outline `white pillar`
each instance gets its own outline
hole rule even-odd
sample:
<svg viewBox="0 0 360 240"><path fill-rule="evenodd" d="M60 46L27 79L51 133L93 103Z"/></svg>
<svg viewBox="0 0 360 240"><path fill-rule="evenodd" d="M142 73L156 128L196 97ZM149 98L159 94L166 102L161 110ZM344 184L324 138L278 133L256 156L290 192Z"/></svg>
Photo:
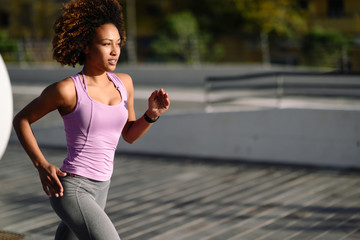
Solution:
<svg viewBox="0 0 360 240"><path fill-rule="evenodd" d="M11 85L10 80L5 63L0 54L0 109L1 113L0 122L0 159L5 151L7 146L11 131L12 126L13 110L13 102Z"/></svg>

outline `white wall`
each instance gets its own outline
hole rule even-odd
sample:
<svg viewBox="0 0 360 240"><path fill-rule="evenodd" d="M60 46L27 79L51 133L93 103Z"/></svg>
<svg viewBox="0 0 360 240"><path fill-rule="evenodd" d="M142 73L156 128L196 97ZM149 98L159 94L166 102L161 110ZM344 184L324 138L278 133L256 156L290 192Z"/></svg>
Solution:
<svg viewBox="0 0 360 240"><path fill-rule="evenodd" d="M274 109L272 110L264 110L233 112L184 114L185 115L166 115L161 118L144 137L134 144L129 145L121 141L118 148L119 151L143 153L165 154L215 158L222 159L234 159L261 162L270 162L292 164L306 164L330 167L360 167L360 111L321 110L299 109Z"/></svg>

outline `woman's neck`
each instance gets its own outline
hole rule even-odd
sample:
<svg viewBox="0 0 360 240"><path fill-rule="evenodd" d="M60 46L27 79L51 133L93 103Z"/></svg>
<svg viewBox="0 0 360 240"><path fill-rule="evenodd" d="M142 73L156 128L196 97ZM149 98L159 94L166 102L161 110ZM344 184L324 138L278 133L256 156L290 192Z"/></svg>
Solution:
<svg viewBox="0 0 360 240"><path fill-rule="evenodd" d="M107 72L103 71L96 71L92 70L90 71L84 67L82 71L82 72L85 76L88 84L92 84L99 85L107 84L109 80L107 76Z"/></svg>
<svg viewBox="0 0 360 240"><path fill-rule="evenodd" d="M92 67L85 64L83 68L82 72L88 76L102 76L106 74L106 71L98 69L99 68Z"/></svg>

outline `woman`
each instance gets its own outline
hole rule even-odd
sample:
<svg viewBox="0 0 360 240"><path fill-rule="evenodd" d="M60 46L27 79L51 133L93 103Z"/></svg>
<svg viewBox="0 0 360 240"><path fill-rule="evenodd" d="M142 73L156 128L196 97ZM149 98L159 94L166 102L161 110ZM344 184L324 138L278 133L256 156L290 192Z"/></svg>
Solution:
<svg viewBox="0 0 360 240"><path fill-rule="evenodd" d="M38 171L44 191L50 198L51 205L62 221L57 230L55 239L102 239L107 240L120 239L116 230L104 210L113 167L114 154L120 135L129 143L133 143L143 135L150 127L169 107L170 103L168 95L163 89L154 91L148 99L148 108L142 117L136 120L134 108L134 92L131 76L121 73L112 73L116 67L121 48L125 41L125 34L122 16L122 8L116 0L73 0L65 5L62 13L56 21L54 26L55 34L53 41L53 54L55 59L63 65L83 64L83 70L79 73L49 86L34 100L15 116L13 123L16 132L21 143ZM60 169L47 161L41 152L31 129L31 124L53 110L58 110L64 121L68 151L68 155Z"/></svg>

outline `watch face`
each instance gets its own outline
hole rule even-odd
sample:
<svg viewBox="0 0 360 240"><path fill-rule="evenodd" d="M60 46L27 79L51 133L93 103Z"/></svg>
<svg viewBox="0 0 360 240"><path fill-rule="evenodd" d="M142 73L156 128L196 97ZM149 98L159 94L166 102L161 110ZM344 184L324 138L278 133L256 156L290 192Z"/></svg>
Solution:
<svg viewBox="0 0 360 240"><path fill-rule="evenodd" d="M11 86L10 79L8 74L7 69L0 54L0 109L1 113L0 122L0 160L7 146L11 131L12 122L13 114L13 102Z"/></svg>

